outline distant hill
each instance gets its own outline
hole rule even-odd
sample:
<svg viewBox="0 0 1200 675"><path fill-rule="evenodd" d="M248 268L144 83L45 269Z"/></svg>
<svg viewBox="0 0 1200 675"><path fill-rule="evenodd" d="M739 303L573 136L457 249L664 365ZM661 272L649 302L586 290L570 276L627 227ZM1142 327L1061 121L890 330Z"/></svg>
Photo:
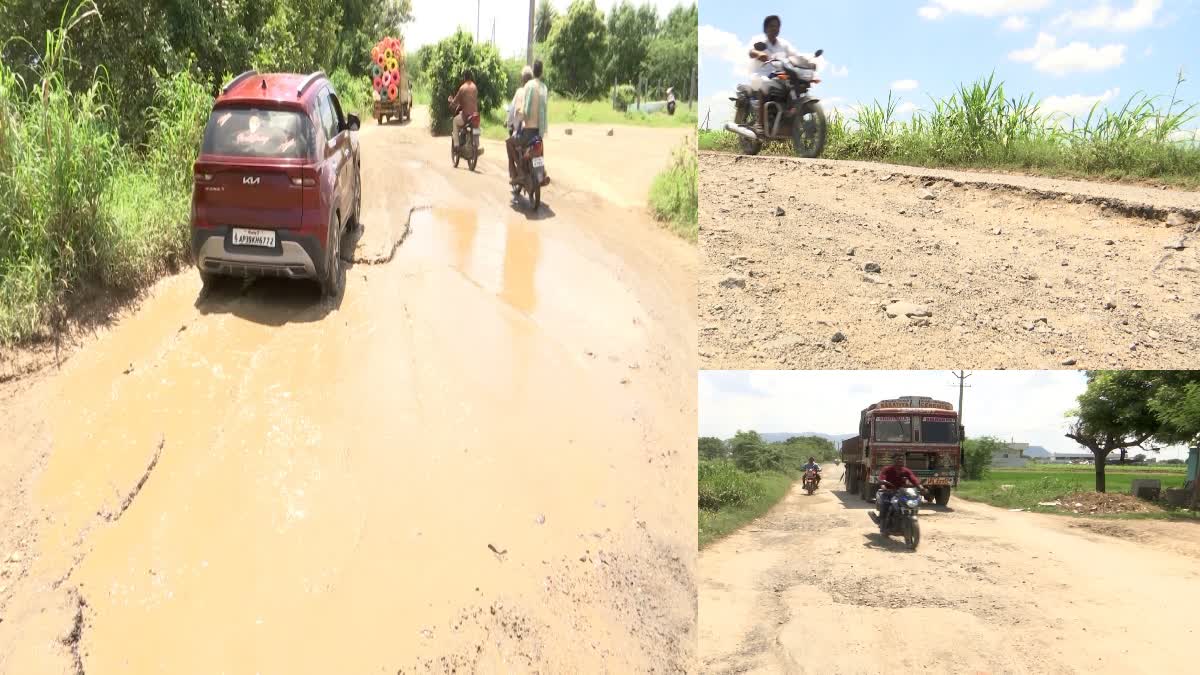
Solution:
<svg viewBox="0 0 1200 675"><path fill-rule="evenodd" d="M845 434L828 434L816 432L760 432L760 436L767 442L783 442L793 437L804 436L814 436L826 439L832 442L836 448L840 448L841 442L846 439L857 435L853 433Z"/></svg>

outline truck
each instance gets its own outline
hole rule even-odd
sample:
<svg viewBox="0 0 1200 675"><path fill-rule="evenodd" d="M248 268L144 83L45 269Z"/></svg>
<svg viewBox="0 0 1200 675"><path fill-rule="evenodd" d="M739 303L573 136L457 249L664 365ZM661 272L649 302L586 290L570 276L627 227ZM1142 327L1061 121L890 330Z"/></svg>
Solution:
<svg viewBox="0 0 1200 675"><path fill-rule="evenodd" d="M931 499L941 506L948 505L952 489L958 485L963 461L962 439L965 435L958 413L950 403L923 396L905 396L873 403L861 411L858 434L842 442L840 452L845 469L844 478L847 492L859 494L864 500L873 501L880 487L878 480L880 471L891 462L896 454L904 454L907 465L929 489Z"/></svg>
<svg viewBox="0 0 1200 675"><path fill-rule="evenodd" d="M411 119L412 99L412 84L406 71L404 43L402 38L384 36L371 50L370 78L372 82L373 94L373 114L378 124L382 124L389 119L401 121Z"/></svg>

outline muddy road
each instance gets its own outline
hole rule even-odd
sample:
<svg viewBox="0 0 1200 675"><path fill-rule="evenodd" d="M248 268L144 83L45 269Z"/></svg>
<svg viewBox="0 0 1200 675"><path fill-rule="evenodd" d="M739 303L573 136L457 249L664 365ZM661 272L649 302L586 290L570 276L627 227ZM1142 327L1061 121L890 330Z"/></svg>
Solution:
<svg viewBox="0 0 1200 675"><path fill-rule="evenodd" d="M922 540L916 553L906 550L900 537L883 540L867 515L868 503L841 491L840 469L831 468L821 490L809 497L797 486L771 513L701 552L698 564L700 581L699 648L703 673L848 673L911 672L1019 674L1174 672L1191 659L1198 630L1193 619L1200 592L1200 524L1076 519L1002 510L953 498L948 506L922 509Z"/></svg>
<svg viewBox="0 0 1200 675"><path fill-rule="evenodd" d="M620 173L602 162L588 171L554 163L554 144L546 144L553 184L538 215L511 204L502 144L489 143L476 173L451 168L447 138L430 138L420 114L412 125L363 128L363 222L342 298L322 303L315 286L269 281L221 283L203 294L194 269L160 281L134 309L88 340L62 365L0 387L0 466L0 673L259 673L684 671L695 664L694 504L695 335L695 250L656 227L639 204L636 186L596 178ZM647 148L634 133L580 130L572 143L618 144ZM664 164L677 140L660 140Z"/></svg>
<svg viewBox="0 0 1200 675"><path fill-rule="evenodd" d="M702 368L783 368L788 369L929 368L1192 367L1200 339L1200 193L1133 186L823 160L815 161L705 153L700 157L700 353Z"/></svg>

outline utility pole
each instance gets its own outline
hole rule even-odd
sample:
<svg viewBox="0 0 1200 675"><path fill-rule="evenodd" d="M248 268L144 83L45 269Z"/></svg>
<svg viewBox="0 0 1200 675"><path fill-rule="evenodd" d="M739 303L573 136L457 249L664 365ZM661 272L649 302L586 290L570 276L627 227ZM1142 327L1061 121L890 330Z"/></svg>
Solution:
<svg viewBox="0 0 1200 675"><path fill-rule="evenodd" d="M951 374L958 380L959 391L958 410L960 430L965 428L963 421L963 393L966 386L964 381L972 375L963 371L955 372L951 370ZM959 466L960 476L965 464L965 453L963 444L966 438L959 437L960 455L960 461ZM965 436L964 432L959 436Z"/></svg>
<svg viewBox="0 0 1200 675"><path fill-rule="evenodd" d="M481 10L480 8L481 4L481 0L477 0L477 27L475 39L479 43L480 31L480 16Z"/></svg>
<svg viewBox="0 0 1200 675"><path fill-rule="evenodd" d="M530 0L529 7L527 46L527 65L532 66L533 62L534 28L535 24L535 4L536 0Z"/></svg>

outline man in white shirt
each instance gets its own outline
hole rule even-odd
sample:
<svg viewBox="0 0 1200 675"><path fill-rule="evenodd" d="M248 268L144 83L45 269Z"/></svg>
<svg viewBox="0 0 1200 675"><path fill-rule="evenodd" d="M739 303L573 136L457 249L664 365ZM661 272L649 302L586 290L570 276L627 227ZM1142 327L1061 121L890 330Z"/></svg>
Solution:
<svg viewBox="0 0 1200 675"><path fill-rule="evenodd" d="M778 16L772 15L764 18L763 27L764 33L757 36L752 40L749 55L752 60L750 65L751 73L751 87L759 92L758 101L758 112L756 116L756 129L761 134L765 132L765 93L768 88L769 81L767 77L774 69L767 63L773 59L786 60L790 57L800 55L790 43L779 36L781 21ZM760 51L754 47L760 43L766 44L766 49Z"/></svg>

